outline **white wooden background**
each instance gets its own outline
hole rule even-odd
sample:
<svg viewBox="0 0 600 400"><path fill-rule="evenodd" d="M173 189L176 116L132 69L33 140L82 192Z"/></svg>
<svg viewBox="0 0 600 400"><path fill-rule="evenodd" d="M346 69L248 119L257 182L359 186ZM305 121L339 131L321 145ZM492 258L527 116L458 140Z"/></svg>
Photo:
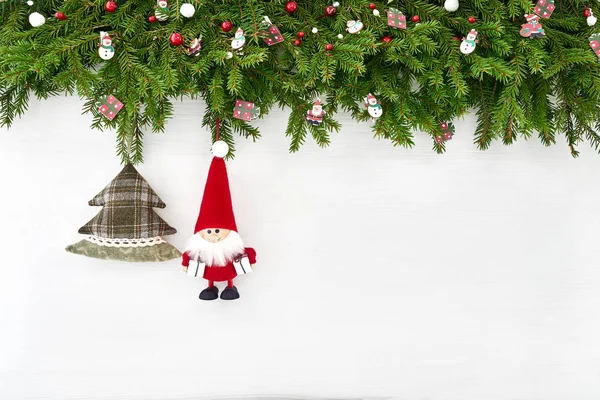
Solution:
<svg viewBox="0 0 600 400"><path fill-rule="evenodd" d="M284 127L288 114L276 112L258 124L265 136L257 143L239 139L237 158L228 166L240 234L259 252L257 272L237 280L242 298L236 302L201 302L196 298L205 283L184 276L177 260L152 265L100 261L66 253L63 247L81 239L76 230L99 211L86 203L120 171L113 134L89 130L90 116L80 114L80 100L64 97L41 103L33 102L30 112L9 131L0 130L0 224L0 399L192 399L259 394L352 397L390 397L406 400L597 400L600 396L600 269L597 244L600 227L600 157L583 145L581 159L572 159L564 143L547 149L534 140L506 148L497 143L485 154L472 146L473 117L457 122L457 134L445 156L432 153L430 138L420 134L412 151L393 147L387 142L373 140L368 124L359 125L342 116L343 132L333 137L331 148L321 150L311 141L298 153L288 155ZM203 104L189 101L180 104L164 135L147 134L145 145L146 163L138 168L166 203L168 208L157 211L180 232L166 239L181 248L193 230L210 161L208 133L200 127Z"/></svg>

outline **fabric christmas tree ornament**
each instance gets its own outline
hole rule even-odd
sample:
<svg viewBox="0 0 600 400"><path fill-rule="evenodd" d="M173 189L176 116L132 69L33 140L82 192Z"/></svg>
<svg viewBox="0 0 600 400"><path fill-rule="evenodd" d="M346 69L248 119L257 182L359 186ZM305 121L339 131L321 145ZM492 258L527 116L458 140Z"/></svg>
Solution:
<svg viewBox="0 0 600 400"><path fill-rule="evenodd" d="M162 201L146 181L132 165L128 164L123 169L106 187L89 202L89 206L103 206L102 210L86 224L79 229L79 233L88 235L84 240L65 248L69 252L95 258L133 262L149 262L164 261L180 257L181 253L174 247L162 239L162 236L175 234L176 230L170 226L154 211L152 207L165 208L166 204Z"/></svg>
<svg viewBox="0 0 600 400"><path fill-rule="evenodd" d="M194 230L194 234L187 243L183 256L182 264L190 276L201 276L208 281L208 287L201 292L199 297L203 300L213 300L218 298L219 290L215 287L214 282L227 282L227 286L222 292L220 298L226 300L231 300L239 298L238 290L233 284L233 280L239 275L250 272L256 261L256 252L251 248L245 247L239 234L234 215L227 171L225 162L223 158L226 154L218 154L214 149L223 147L227 148L225 142L217 141L213 147L214 157L210 167L198 218Z"/></svg>

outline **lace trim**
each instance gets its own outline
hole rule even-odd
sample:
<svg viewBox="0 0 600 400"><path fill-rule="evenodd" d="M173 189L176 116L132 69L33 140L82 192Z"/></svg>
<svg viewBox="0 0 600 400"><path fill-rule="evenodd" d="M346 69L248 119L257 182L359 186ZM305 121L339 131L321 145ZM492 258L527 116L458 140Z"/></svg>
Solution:
<svg viewBox="0 0 600 400"><path fill-rule="evenodd" d="M90 235L84 239L90 242L101 246L112 247L146 247L155 245L163 243L166 243L166 241L160 237L148 238L135 239L117 238L103 238L96 236Z"/></svg>

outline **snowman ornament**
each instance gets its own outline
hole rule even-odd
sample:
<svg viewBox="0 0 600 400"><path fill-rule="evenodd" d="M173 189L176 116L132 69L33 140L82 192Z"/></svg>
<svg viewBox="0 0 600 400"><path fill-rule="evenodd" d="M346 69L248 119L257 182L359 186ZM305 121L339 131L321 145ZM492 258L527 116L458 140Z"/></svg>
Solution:
<svg viewBox="0 0 600 400"><path fill-rule="evenodd" d="M156 18L160 21L165 21L168 19L170 10L169 11L168 2L165 0L157 0L157 4L155 7L155 14Z"/></svg>
<svg viewBox="0 0 600 400"><path fill-rule="evenodd" d="M374 119L377 119L382 116L383 111L381 106L380 103L375 96L370 93L369 93L367 97L365 99L365 107L367 107L368 114Z"/></svg>
<svg viewBox="0 0 600 400"><path fill-rule="evenodd" d="M110 36L109 36L107 32L100 32L100 42L98 52L99 56L104 60L108 60L112 59L115 53L114 45L112 44L112 40Z"/></svg>
<svg viewBox="0 0 600 400"><path fill-rule="evenodd" d="M241 51L245 45L246 41L243 30L240 28L238 28L233 39L232 38L232 43L231 45L233 50Z"/></svg>
<svg viewBox="0 0 600 400"><path fill-rule="evenodd" d="M351 34L358 34L364 28L364 24L359 20L348 20L346 26L347 24L347 26L346 30Z"/></svg>
<svg viewBox="0 0 600 400"><path fill-rule="evenodd" d="M472 29L469 33L466 38L463 38L463 40L460 46L460 49L461 53L468 55L472 53L475 50L476 46L477 41L478 43L477 36L478 32L476 30Z"/></svg>

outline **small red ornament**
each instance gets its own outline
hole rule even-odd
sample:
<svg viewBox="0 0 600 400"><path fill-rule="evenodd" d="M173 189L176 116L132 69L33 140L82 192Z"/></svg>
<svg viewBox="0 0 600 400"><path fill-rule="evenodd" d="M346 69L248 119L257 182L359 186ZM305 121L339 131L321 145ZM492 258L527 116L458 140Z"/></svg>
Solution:
<svg viewBox="0 0 600 400"><path fill-rule="evenodd" d="M65 14L61 12L56 12L55 14L55 18L59 20L66 20L67 18Z"/></svg>
<svg viewBox="0 0 600 400"><path fill-rule="evenodd" d="M333 50L333 45L331 44L327 44L325 48L326 48L327 51L329 51Z"/></svg>
<svg viewBox="0 0 600 400"><path fill-rule="evenodd" d="M477 21L475 17L474 16L470 16L469 18L468 16L468 22L472 24L476 22Z"/></svg>
<svg viewBox="0 0 600 400"><path fill-rule="evenodd" d="M285 6L285 8L286 12L290 14L294 13L297 9L297 3L294 1L288 1Z"/></svg>
<svg viewBox="0 0 600 400"><path fill-rule="evenodd" d="M155 23L157 21L157 17L154 15L148 17L148 22L153 23Z"/></svg>
<svg viewBox="0 0 600 400"><path fill-rule="evenodd" d="M416 15L411 18L411 19L413 23L418 23L420 21L420 17L417 15Z"/></svg>
<svg viewBox="0 0 600 400"><path fill-rule="evenodd" d="M586 19L587 18L591 16L591 12L590 8L585 8L583 15Z"/></svg>
<svg viewBox="0 0 600 400"><path fill-rule="evenodd" d="M376 9L376 5L375 3L371 3L370 2L369 7L371 10L375 10Z"/></svg>
<svg viewBox="0 0 600 400"><path fill-rule="evenodd" d="M297 37L301 39L303 39L305 35L306 34L302 31L301 31L297 33Z"/></svg>
<svg viewBox="0 0 600 400"><path fill-rule="evenodd" d="M336 15L337 11L336 7L335 7L331 5L326 7L325 12L326 15L331 17L335 15Z"/></svg>
<svg viewBox="0 0 600 400"><path fill-rule="evenodd" d="M221 27L222 31L227 32L231 31L232 27L233 27L231 22L229 21L223 21L221 25Z"/></svg>
<svg viewBox="0 0 600 400"><path fill-rule="evenodd" d="M170 43L174 46L179 46L183 44L183 38L181 34L177 32L170 34Z"/></svg>
<svg viewBox="0 0 600 400"><path fill-rule="evenodd" d="M381 42L388 43L392 41L392 38L389 36L384 36L381 40L383 41Z"/></svg>
<svg viewBox="0 0 600 400"><path fill-rule="evenodd" d="M105 3L105 10L108 12L112 13L116 11L118 7L117 3L111 0L110 0Z"/></svg>
<svg viewBox="0 0 600 400"><path fill-rule="evenodd" d="M295 39L293 43L294 43L295 46L299 46L301 45L301 41L299 39Z"/></svg>

